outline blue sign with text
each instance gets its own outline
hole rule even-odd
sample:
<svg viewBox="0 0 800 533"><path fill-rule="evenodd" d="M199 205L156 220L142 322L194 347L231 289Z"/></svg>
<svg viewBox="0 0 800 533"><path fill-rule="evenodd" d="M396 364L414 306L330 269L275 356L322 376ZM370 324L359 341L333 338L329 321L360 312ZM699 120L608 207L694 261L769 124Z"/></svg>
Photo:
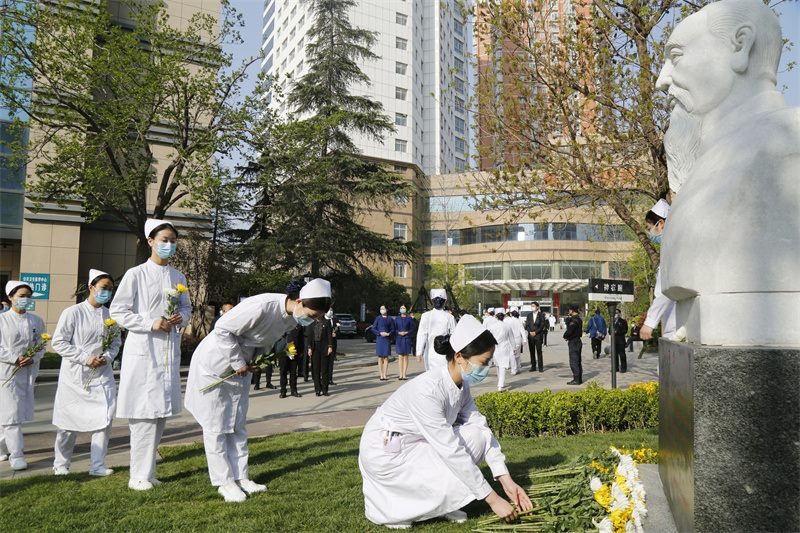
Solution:
<svg viewBox="0 0 800 533"><path fill-rule="evenodd" d="M33 299L49 299L50 281L50 273L20 273L20 281L30 286L33 291Z"/></svg>

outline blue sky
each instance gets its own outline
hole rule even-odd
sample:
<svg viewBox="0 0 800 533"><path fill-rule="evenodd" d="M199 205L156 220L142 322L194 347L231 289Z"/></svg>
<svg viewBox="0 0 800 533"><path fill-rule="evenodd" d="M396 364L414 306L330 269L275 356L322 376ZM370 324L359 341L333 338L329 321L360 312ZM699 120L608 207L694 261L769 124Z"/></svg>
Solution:
<svg viewBox="0 0 800 533"><path fill-rule="evenodd" d="M778 86L782 88L786 86L785 96L788 105L800 107L800 3L796 0L785 0L774 8L781 14L781 24L785 37L795 43L792 49L783 53L778 80ZM265 5L262 0L231 0L231 4L235 9L243 14L246 25L242 32L244 44L230 49L235 55L234 64L258 53L261 44L262 14ZM257 72L258 65L254 65L248 84L248 88L253 86ZM799 65L791 72L786 72L786 65L793 61Z"/></svg>

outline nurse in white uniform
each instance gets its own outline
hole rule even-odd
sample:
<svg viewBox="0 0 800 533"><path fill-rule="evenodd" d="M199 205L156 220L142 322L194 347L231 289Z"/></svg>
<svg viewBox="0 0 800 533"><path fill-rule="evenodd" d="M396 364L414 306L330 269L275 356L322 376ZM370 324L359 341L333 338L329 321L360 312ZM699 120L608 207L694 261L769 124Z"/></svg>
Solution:
<svg viewBox="0 0 800 533"><path fill-rule="evenodd" d="M287 333L298 325L307 326L323 318L331 303L331 287L328 281L316 278L305 284L301 281L291 283L287 288L287 294L262 294L250 297L223 315L217 322L214 329L198 346L192 357L186 391L186 406L203 428L203 439L211 482L227 502L240 502L246 500L246 495L266 490L265 486L248 479L248 455L246 421L249 402L250 364L255 356L268 350ZM238 375L205 392L200 390L233 371Z"/></svg>
<svg viewBox="0 0 800 533"><path fill-rule="evenodd" d="M444 304L447 299L446 289L431 289L430 294L435 309L422 313L417 331L416 354L422 355L426 370L446 366L446 359L434 350L434 340L437 336L453 334L455 326L455 321L452 315L444 309Z"/></svg>
<svg viewBox="0 0 800 533"><path fill-rule="evenodd" d="M55 459L53 467L55 475L68 475L76 438L78 432L91 432L91 463L89 474L95 476L107 476L114 472L104 464L116 403L116 386L112 369L112 362L117 355L121 344L120 336L104 324L111 316L104 304L110 301L114 286L113 278L107 273L93 269L89 272L89 296L84 302L71 306L62 312L53 336L52 347L62 358L54 404L53 423L58 428L55 444ZM103 337L109 332L109 345L103 350Z"/></svg>
<svg viewBox="0 0 800 533"><path fill-rule="evenodd" d="M46 333L44 321L37 315L30 312L35 306L31 287L23 282L13 280L6 283L5 290L12 304L11 310L0 315L0 460L9 459L11 468L15 470L23 470L28 467L24 457L24 444L21 423L33 420L34 410L34 383L38 374L40 362L45 352L44 346L31 357L25 357L26 352L42 341L41 336Z"/></svg>
<svg viewBox="0 0 800 533"><path fill-rule="evenodd" d="M506 371L512 369L513 352L513 348L516 341L512 326L505 317L505 313L501 310L495 313L494 319L487 324L487 329L491 332L497 342L497 346L494 353L493 361L498 370L498 374L497 391L502 392L505 386Z"/></svg>
<svg viewBox="0 0 800 533"><path fill-rule="evenodd" d="M661 276L658 268L654 290L654 298L647 312L646 319L640 331L640 339L647 340L652 338L653 330L662 322L662 337L669 339L675 335L677 329L676 320L676 303L661 292ZM646 215L645 222L650 238L660 245L670 206L666 200L660 199Z"/></svg>
<svg viewBox="0 0 800 533"><path fill-rule="evenodd" d="M378 408L365 427L360 443L359 466L362 475L366 517L374 523L397 529L409 528L415 522L442 517L454 522L464 522L468 516L460 508L477 499L484 499L498 516L509 521L516 518L516 511L509 502L497 494L483 476L478 466L485 460L508 498L523 512L533 507L525 491L513 481L506 467L504 455L472 398L469 384L482 381L488 374L488 364L493 354L496 339L473 316L465 315L458 323L452 336L440 336L435 341L437 351L446 358L446 365L428 371L403 385Z"/></svg>
<svg viewBox="0 0 800 533"><path fill-rule="evenodd" d="M167 417L178 415L181 411L180 364L180 338L179 328L188 324L192 312L188 291L169 298L165 291L175 291L178 285L186 285L186 276L168 264L176 250L178 234L172 223L165 220L148 219L145 225L145 234L152 249L151 257L144 263L128 270L120 283L110 309L111 318L128 331L123 353L117 409L117 417L129 420L131 453L129 489L147 490L160 483L155 477L157 448L163 433ZM169 299L174 302L174 312L168 316Z"/></svg>

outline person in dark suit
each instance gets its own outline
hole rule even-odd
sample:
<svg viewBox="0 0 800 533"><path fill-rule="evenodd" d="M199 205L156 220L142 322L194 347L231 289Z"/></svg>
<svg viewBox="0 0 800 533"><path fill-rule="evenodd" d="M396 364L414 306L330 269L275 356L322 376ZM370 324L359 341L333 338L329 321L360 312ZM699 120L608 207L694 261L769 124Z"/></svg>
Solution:
<svg viewBox="0 0 800 533"><path fill-rule="evenodd" d="M306 334L306 352L311 360L311 371L314 383L315 392L317 396L328 396L328 387L329 383L328 368L328 358L332 356L333 347L332 346L332 329L329 321L323 319L312 324L306 327L305 336Z"/></svg>
<svg viewBox="0 0 800 533"><path fill-rule="evenodd" d="M538 302L532 303L532 313L526 318L525 325L525 329L528 333L528 341L531 365L529 372L536 370L538 363L538 371L543 373L543 357L542 348L545 328L549 328L549 324L545 316L544 312L540 310Z"/></svg>
<svg viewBox="0 0 800 533"><path fill-rule="evenodd" d="M286 350L279 358L278 362L280 373L280 398L287 398L287 380L288 382L292 397L301 397L297 389L297 368L304 352L304 343L305 339L303 326L298 325L287 334L287 345Z"/></svg>
<svg viewBox="0 0 800 533"><path fill-rule="evenodd" d="M566 328L563 338L567 340L569 356L570 367L573 374L573 380L567 383L569 385L578 385L582 384L582 363L581 359L582 343L582 329L583 331L582 321L579 315L577 305L570 305L569 309L569 313L565 320Z"/></svg>
<svg viewBox="0 0 800 533"><path fill-rule="evenodd" d="M613 347L615 354L617 369L622 373L627 372L627 359L625 351L625 338L628 328L628 323L622 316L621 310L617 307L612 325L613 335Z"/></svg>
<svg viewBox="0 0 800 533"><path fill-rule="evenodd" d="M331 328L332 346L332 352L328 359L328 381L329 385L336 385L333 380L333 375L334 363L336 359L337 349L338 347L339 321L331 308L325 316L325 320L329 322Z"/></svg>

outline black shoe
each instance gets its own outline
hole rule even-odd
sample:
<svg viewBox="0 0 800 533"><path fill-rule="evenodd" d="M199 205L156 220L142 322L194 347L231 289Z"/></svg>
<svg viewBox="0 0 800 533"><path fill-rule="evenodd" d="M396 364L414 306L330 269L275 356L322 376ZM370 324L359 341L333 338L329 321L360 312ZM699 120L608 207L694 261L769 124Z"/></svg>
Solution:
<svg viewBox="0 0 800 533"><path fill-rule="evenodd" d="M574 379L571 381L566 383L569 385L581 385L583 381Z"/></svg>
<svg viewBox="0 0 800 533"><path fill-rule="evenodd" d="M627 369L624 369L619 372L623 373L627 373Z"/></svg>
<svg viewBox="0 0 800 533"><path fill-rule="evenodd" d="M286 398L287 396L286 392L281 392L279 396L281 398Z"/></svg>
<svg viewBox="0 0 800 533"><path fill-rule="evenodd" d="M292 391L291 396L299 398L303 396L297 392L293 392Z"/></svg>
<svg viewBox="0 0 800 533"><path fill-rule="evenodd" d="M335 387L336 383L332 381L331 381L329 381L329 385L334 385Z"/></svg>
<svg viewBox="0 0 800 533"><path fill-rule="evenodd" d="M323 392L322 395L325 396L329 396L329 393L326 391L327 392Z"/></svg>
<svg viewBox="0 0 800 533"><path fill-rule="evenodd" d="M535 370L534 366L533 368L532 366L529 370L529 372L534 372Z"/></svg>
<svg viewBox="0 0 800 533"><path fill-rule="evenodd" d="M254 390L260 390L261 387L258 385L257 384L254 388Z"/></svg>
<svg viewBox="0 0 800 533"><path fill-rule="evenodd" d="M322 393L318 391L314 394L316 394L317 397L318 395L318 397L322 395Z"/></svg>
<svg viewBox="0 0 800 533"><path fill-rule="evenodd" d="M309 378L308 377L304 377L304 382L308 382L309 380Z"/></svg>
<svg viewBox="0 0 800 533"><path fill-rule="evenodd" d="M266 386L267 389L276 389L277 387L273 385L268 383Z"/></svg>
<svg viewBox="0 0 800 533"><path fill-rule="evenodd" d="M545 371L543 369L539 369L538 372L542 373Z"/></svg>

